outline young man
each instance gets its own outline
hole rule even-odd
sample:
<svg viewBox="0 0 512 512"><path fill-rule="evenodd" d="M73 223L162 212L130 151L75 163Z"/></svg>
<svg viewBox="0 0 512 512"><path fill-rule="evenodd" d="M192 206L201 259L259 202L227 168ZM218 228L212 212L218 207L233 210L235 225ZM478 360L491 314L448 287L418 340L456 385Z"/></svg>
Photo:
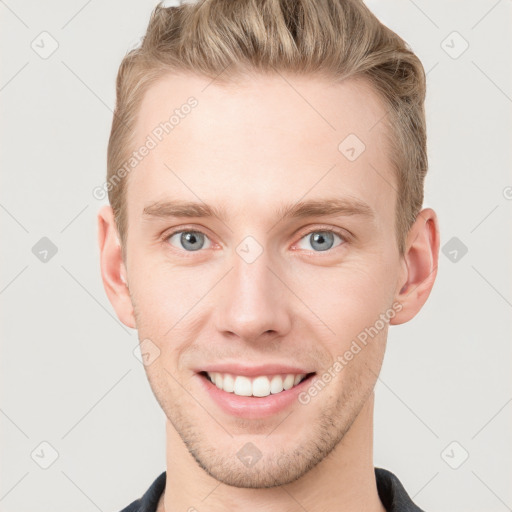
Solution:
<svg viewBox="0 0 512 512"><path fill-rule="evenodd" d="M121 321L138 332L149 383L167 418L166 469L141 498L125 508L124 512L268 510L272 511L401 512L418 510L394 473L373 466L373 424L374 388L384 356L389 325L411 321L427 300L436 276L439 246L438 222L434 210L423 208L423 184L427 166L424 108L425 80L422 64L398 36L384 26L358 0L209 0L154 10L142 47L131 51L121 63L117 81L117 103L108 150L107 184L110 203L98 212L102 277L107 295Z"/></svg>

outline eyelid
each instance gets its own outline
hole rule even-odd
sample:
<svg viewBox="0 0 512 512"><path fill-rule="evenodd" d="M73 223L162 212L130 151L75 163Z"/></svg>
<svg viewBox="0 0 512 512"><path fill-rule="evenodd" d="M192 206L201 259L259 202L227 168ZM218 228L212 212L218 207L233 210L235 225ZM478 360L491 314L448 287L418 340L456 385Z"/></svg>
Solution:
<svg viewBox="0 0 512 512"><path fill-rule="evenodd" d="M207 237L210 241L212 245L220 245L213 242L212 237L208 234L208 230L203 227L199 228L192 226L186 226L182 226L176 227L164 232L164 234L159 237L161 242L168 243L169 238L178 233L183 232L195 232L200 233ZM203 252L203 250L197 251L184 251L177 248L173 246L169 243L168 245L173 249L179 251L183 253L193 254L199 252Z"/></svg>
<svg viewBox="0 0 512 512"><path fill-rule="evenodd" d="M304 228L300 230L297 234L301 239L305 236L314 232L321 232L325 231L334 233L341 237L343 240L348 241L352 239L353 237L352 233L345 229L340 227L329 225L321 225L315 224L315 225Z"/></svg>
<svg viewBox="0 0 512 512"><path fill-rule="evenodd" d="M314 225L299 231L297 235L298 239L292 246L292 248L296 247L298 243L305 237L315 232L330 232L338 236L343 241L339 245L325 251L317 251L301 249L292 249L295 251L301 251L320 256L327 255L331 255L335 250L340 248L353 239L353 235L345 229L338 227L327 225Z"/></svg>

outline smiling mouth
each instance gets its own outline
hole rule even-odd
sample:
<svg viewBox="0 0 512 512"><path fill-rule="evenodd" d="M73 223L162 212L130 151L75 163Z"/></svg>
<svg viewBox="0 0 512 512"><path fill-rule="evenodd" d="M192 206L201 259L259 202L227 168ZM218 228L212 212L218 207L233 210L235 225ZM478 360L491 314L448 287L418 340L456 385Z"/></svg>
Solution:
<svg viewBox="0 0 512 512"><path fill-rule="evenodd" d="M314 376L316 372L304 374L291 374L263 375L254 377L250 377L226 373L201 371L199 374L220 389L225 392L240 396L249 397L263 397L284 392L298 385Z"/></svg>

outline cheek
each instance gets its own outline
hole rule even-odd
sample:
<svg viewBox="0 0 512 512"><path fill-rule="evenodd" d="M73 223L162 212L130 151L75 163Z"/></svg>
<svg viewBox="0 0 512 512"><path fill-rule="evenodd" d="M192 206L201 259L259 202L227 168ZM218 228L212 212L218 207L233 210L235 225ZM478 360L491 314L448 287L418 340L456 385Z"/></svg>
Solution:
<svg viewBox="0 0 512 512"><path fill-rule="evenodd" d="M389 271L377 261L376 257L358 261L347 261L335 268L316 267L297 269L297 275L295 281L297 288L297 295L303 300L305 305L329 328L328 332L340 343L348 342L362 330L374 324L380 314L385 312L390 306L389 300L392 287L392 278ZM311 312L312 318L316 318Z"/></svg>
<svg viewBox="0 0 512 512"><path fill-rule="evenodd" d="M194 339L201 329L203 318L199 315L205 306L201 299L213 286L203 273L203 276L191 269L176 268L167 263L149 262L149 258L136 260L135 256L132 260L132 266L136 271L130 275L130 290L136 316L137 329L140 340L149 339L157 346L167 363L178 357L190 339Z"/></svg>
<svg viewBox="0 0 512 512"><path fill-rule="evenodd" d="M164 337L172 336L173 328L186 313L188 303L185 285L178 277L170 278L154 268L152 272L146 271L147 265L139 267L142 271L135 275L130 275L130 290L136 318L140 339L147 338L158 340Z"/></svg>

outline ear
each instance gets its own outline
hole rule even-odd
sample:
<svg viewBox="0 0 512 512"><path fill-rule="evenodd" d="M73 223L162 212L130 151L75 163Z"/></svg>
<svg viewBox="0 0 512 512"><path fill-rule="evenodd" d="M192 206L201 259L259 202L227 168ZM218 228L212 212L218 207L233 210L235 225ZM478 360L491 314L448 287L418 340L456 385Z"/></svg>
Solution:
<svg viewBox="0 0 512 512"><path fill-rule="evenodd" d="M409 321L420 311L427 299L432 289L437 273L440 238L438 220L435 212L431 208L426 208L419 213L415 222L411 228L407 238L405 252L402 258L402 270L395 298L402 305L402 309L390 320L390 324L398 325Z"/></svg>
<svg viewBox="0 0 512 512"><path fill-rule="evenodd" d="M127 274L125 265L122 258L121 246L119 241L117 229L112 208L108 205L102 207L98 213L98 240L100 252L100 262L102 281L107 295L119 319L127 326L135 329L136 327L132 303L127 283Z"/></svg>

